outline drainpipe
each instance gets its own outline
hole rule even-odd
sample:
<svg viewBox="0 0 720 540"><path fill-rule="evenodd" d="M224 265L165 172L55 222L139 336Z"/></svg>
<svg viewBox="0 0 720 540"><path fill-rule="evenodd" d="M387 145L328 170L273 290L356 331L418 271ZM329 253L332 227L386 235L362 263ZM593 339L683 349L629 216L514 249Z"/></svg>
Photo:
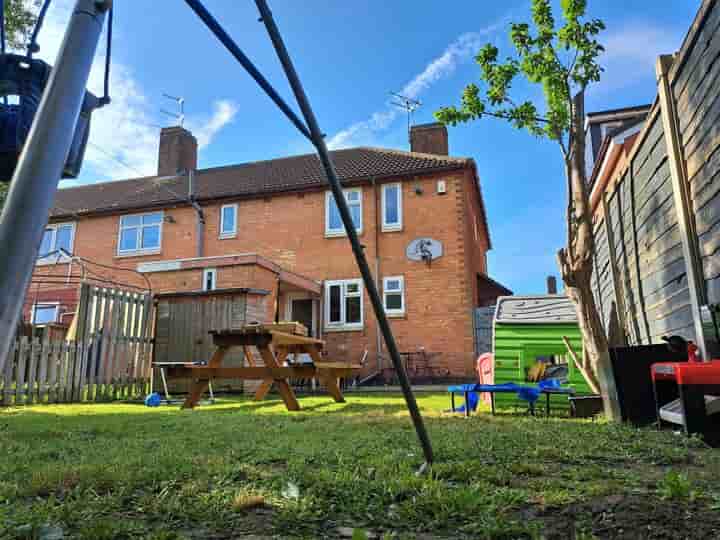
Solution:
<svg viewBox="0 0 720 540"><path fill-rule="evenodd" d="M188 199L193 208L196 212L197 216L196 230L197 242L197 257L204 257L204 244L205 218L203 209L195 200L195 169L190 169L188 173Z"/></svg>
<svg viewBox="0 0 720 540"><path fill-rule="evenodd" d="M380 262L379 232L379 228L381 225L381 219L378 219L379 214L378 209L381 203L379 197L377 182L375 178L371 178L371 182L373 187L375 230L375 282L381 285ZM380 373L382 370L382 335L379 324L378 325L376 320L376 344L377 358L376 356L377 369Z"/></svg>

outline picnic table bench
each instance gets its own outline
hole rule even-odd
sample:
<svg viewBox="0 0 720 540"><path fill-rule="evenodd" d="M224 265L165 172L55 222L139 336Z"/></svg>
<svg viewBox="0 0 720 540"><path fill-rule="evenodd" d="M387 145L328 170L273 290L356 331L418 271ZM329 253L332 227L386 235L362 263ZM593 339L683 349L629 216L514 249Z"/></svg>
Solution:
<svg viewBox="0 0 720 540"><path fill-rule="evenodd" d="M321 352L325 342L318 339L277 330L278 325L269 324L265 325L249 325L239 329L210 331L216 349L206 365L200 365L189 363L169 369L169 376L192 378L191 388L182 408L194 408L209 385L211 378L237 378L243 380L261 380L262 382L255 394L255 400L261 400L267 395L274 383L288 411L300 411L300 405L287 379L292 378L317 378L324 384L330 394L336 402L345 402L338 383L340 378L348 377L362 366L347 363L322 361ZM227 353L234 347L242 347L247 365L240 367L223 367L223 361ZM295 365L286 363L288 355L308 353L313 362ZM256 362L252 349L256 350L263 364Z"/></svg>
<svg viewBox="0 0 720 540"><path fill-rule="evenodd" d="M546 415L550 416L550 395L566 395L571 396L575 395L575 389L567 387L550 388L552 387L541 388L531 387L518 385L514 383L505 383L503 384L467 384L451 386L448 389L451 395L451 406L453 411L455 411L455 393L463 393L465 400L465 415L469 416L468 396L470 392L483 393L489 393L491 401L491 411L494 416L495 412L495 393L516 393L522 388L534 388L541 394L545 394L546 398ZM534 404L530 403L530 410L534 415Z"/></svg>

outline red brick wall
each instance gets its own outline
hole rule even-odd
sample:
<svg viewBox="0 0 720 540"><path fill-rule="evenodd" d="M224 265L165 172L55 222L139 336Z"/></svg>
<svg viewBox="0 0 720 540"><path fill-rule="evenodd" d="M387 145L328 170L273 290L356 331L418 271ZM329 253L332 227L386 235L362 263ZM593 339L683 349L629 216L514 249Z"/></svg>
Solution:
<svg viewBox="0 0 720 540"><path fill-rule="evenodd" d="M485 272L486 236L473 190L474 174L469 169L403 181L403 230L399 232L379 232L380 186L363 185L363 230L360 236L373 273L378 255L380 276L404 275L406 291L406 315L391 322L401 351L416 351L423 346L429 353L442 353L434 359L436 374L471 375L474 360L471 312L476 295L475 272ZM347 238L325 238L325 191L299 194L282 194L270 198L238 201L238 235L231 239L218 239L219 214L221 203L203 205L206 216L205 257L242 253L258 253L286 269L317 280L360 278ZM139 262L191 258L197 256L196 215L190 207L165 209L165 215L174 221L163 225L161 254L122 258L116 255L119 215L81 219L76 228L75 253L88 259L134 270ZM329 354L333 359L359 361L364 350L370 350L368 371L376 367L378 333L367 294L364 294L365 325L362 331L325 333ZM269 289L273 295L266 299L270 318L274 318L277 281L274 273L257 265L218 268L217 287L246 286ZM202 269L155 273L150 275L155 291L196 290L201 289ZM406 259L405 250L409 241L422 236L442 241L444 254L430 265ZM144 282L131 272L101 270L102 275L138 285ZM436 194L436 181L446 180L447 194ZM57 271L61 273L66 265L58 265Z"/></svg>

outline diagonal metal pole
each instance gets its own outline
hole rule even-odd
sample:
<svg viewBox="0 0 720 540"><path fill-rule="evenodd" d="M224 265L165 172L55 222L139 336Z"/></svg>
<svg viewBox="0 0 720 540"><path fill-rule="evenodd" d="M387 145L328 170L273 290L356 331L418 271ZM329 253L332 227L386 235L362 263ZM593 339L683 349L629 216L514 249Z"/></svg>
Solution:
<svg viewBox="0 0 720 540"><path fill-rule="evenodd" d="M415 399L379 294L360 242L334 166L318 123L270 10L265 0L255 0L263 21L310 131L310 139L316 149L325 172L338 208L359 269L372 304L377 321L383 335L389 354L399 378L404 396L425 456L426 464L432 463L433 457L432 446Z"/></svg>
<svg viewBox="0 0 720 540"><path fill-rule="evenodd" d="M281 110L302 134L311 140L311 135L303 122L287 104L260 72L257 68L243 52L213 16L204 6L200 0L185 0L188 5L258 84Z"/></svg>
<svg viewBox="0 0 720 540"><path fill-rule="evenodd" d="M70 147L86 91L87 80L107 13L113 0L77 0L59 53L14 173L7 199L0 218L0 244L2 251L0 258L0 372L2 372L21 314L26 291L32 275L38 250Z"/></svg>

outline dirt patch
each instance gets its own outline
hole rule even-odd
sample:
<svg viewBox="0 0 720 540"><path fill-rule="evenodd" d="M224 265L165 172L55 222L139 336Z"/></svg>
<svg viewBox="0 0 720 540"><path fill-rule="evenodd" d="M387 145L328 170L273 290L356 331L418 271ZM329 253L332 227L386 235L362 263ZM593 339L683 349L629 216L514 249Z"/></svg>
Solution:
<svg viewBox="0 0 720 540"><path fill-rule="evenodd" d="M640 495L611 495L583 503L557 507L529 507L520 511L518 517L523 520L540 522L546 540L561 540L571 539L584 540L588 538L613 539L674 540L708 538L720 538L720 514L697 502L687 503L667 501Z"/></svg>

